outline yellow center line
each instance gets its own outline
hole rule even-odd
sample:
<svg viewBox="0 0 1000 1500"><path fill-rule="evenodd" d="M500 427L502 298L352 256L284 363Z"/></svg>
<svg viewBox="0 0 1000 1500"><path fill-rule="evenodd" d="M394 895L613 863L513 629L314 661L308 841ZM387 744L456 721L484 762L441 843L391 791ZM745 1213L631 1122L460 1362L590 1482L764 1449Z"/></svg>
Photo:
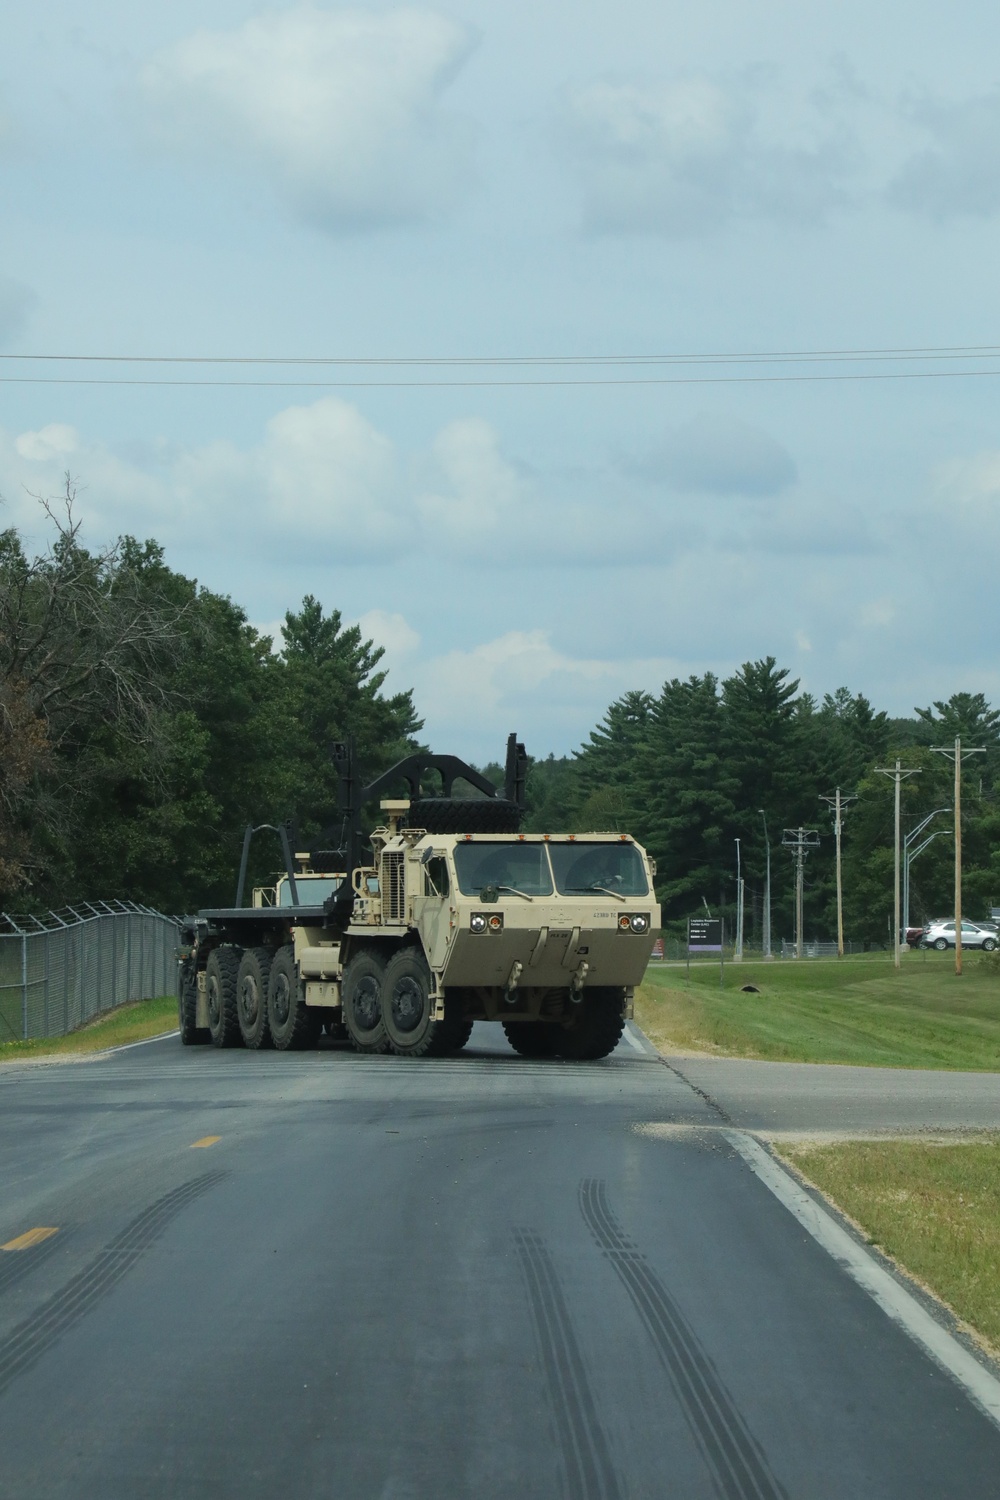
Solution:
<svg viewBox="0 0 1000 1500"><path fill-rule="evenodd" d="M33 1247L59 1232L56 1227L37 1227L30 1230L0 1246L0 1251L9 1252L21 1251Z"/></svg>
<svg viewBox="0 0 1000 1500"><path fill-rule="evenodd" d="M207 1148L217 1143L222 1138L219 1136L213 1136L209 1135L202 1138L192 1144L191 1149L200 1148Z"/></svg>

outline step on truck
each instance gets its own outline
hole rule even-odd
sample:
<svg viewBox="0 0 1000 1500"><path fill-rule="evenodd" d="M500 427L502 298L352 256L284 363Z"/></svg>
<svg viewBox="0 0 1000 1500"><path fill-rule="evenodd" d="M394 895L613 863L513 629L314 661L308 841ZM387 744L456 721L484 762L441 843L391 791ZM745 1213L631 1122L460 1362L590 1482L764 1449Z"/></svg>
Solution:
<svg viewBox="0 0 1000 1500"><path fill-rule="evenodd" d="M315 1046L322 1031L366 1054L391 1052L404 1057L441 1056L463 1048L476 1021L500 1022L512 1048L527 1058L599 1059L618 1045L661 919L653 888L654 867L643 849L627 834L522 833L527 755L514 734L509 738L503 791L457 757L422 753L409 756L366 787L359 786L352 741L333 746L340 784L338 816L316 847L299 851L290 824L278 827L285 867L273 887L255 889L250 906L243 901L253 827L246 829L235 906L201 911L183 924L179 961L179 1024L182 1043L286 1050ZM364 840L362 810L378 798L383 822ZM440 778L440 795L425 794L430 777ZM453 796L459 780L475 795Z"/></svg>

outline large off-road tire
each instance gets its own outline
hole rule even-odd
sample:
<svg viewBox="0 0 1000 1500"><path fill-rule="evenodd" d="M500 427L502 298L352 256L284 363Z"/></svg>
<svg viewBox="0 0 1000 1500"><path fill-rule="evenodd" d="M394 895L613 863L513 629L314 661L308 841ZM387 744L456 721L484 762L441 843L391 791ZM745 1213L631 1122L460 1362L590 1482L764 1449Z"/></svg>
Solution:
<svg viewBox="0 0 1000 1500"><path fill-rule="evenodd" d="M557 1040L560 1034L559 1028L551 1023L543 1023L504 1021L502 1025L506 1038L513 1049L522 1056L530 1058L551 1058L557 1055Z"/></svg>
<svg viewBox="0 0 1000 1500"><path fill-rule="evenodd" d="M188 1046L209 1043L210 1034L207 1028L199 1028L196 1023L197 1007L197 976L193 963L187 961L179 970L178 1009L178 1021L181 1044Z"/></svg>
<svg viewBox="0 0 1000 1500"><path fill-rule="evenodd" d="M345 966L341 989L343 1023L354 1049L362 1053L377 1054L387 1052L389 1044L382 1014L382 1004L385 958L379 950L374 948L361 948L352 955Z"/></svg>
<svg viewBox="0 0 1000 1500"><path fill-rule="evenodd" d="M214 948L209 956L206 967L206 992L210 1039L213 1045L220 1048L243 1046L243 1039L240 1029L237 1005L237 979L241 958L241 950L233 946L225 945Z"/></svg>
<svg viewBox="0 0 1000 1500"><path fill-rule="evenodd" d="M273 1046L268 1019L267 998L272 955L266 947L244 950L237 977L237 1007L240 1030L246 1047L252 1050L261 1050Z"/></svg>
<svg viewBox="0 0 1000 1500"><path fill-rule="evenodd" d="M450 1050L448 1022L432 1020L431 975L426 961L419 948L408 946L396 951L386 966L382 988L382 1017L391 1050L398 1055L410 1057L439 1056Z"/></svg>
<svg viewBox="0 0 1000 1500"><path fill-rule="evenodd" d="M412 801L407 813L407 825L412 828L422 828L432 834L463 833L517 833L520 828L522 810L517 804L502 798L428 798Z"/></svg>
<svg viewBox="0 0 1000 1500"><path fill-rule="evenodd" d="M271 964L267 994L267 1013L269 1030L275 1047L279 1050L302 1050L316 1045L321 1023L319 1007L307 1008L292 945L285 945L276 952Z"/></svg>
<svg viewBox="0 0 1000 1500"><path fill-rule="evenodd" d="M624 994L620 988L595 988L584 990L583 998L575 1009L577 1013L571 1024L557 1031L557 1055L570 1060L594 1060L605 1057L615 1049L624 1032Z"/></svg>
<svg viewBox="0 0 1000 1500"><path fill-rule="evenodd" d="M460 1051L466 1046L471 1036L474 1024L472 1020L462 1019L449 1025L447 1018L445 1023L446 1029L447 1044L445 1050L452 1053Z"/></svg>

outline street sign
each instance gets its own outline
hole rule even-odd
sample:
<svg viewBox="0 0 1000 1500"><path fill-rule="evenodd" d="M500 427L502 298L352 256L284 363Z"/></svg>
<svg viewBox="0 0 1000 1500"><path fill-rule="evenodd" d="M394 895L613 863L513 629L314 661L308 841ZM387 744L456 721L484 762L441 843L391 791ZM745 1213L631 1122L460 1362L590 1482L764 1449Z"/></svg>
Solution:
<svg viewBox="0 0 1000 1500"><path fill-rule="evenodd" d="M696 917L688 919L688 951L692 953L722 952L722 919Z"/></svg>

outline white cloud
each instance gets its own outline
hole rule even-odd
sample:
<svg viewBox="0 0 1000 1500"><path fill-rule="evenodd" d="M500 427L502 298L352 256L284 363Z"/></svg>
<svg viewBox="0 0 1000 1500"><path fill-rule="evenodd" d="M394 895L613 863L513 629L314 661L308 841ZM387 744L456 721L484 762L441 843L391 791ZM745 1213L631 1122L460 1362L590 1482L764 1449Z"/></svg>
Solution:
<svg viewBox="0 0 1000 1500"><path fill-rule="evenodd" d="M548 630L513 630L475 645L455 649L414 665L415 694L431 735L474 737L481 746L500 745L505 734L515 727L532 737L559 742L579 724L596 722L611 699L637 685L656 690L666 677L688 668L671 658L630 659L626 660L574 657L554 646ZM484 748L480 753L497 755L498 749Z"/></svg>
<svg viewBox="0 0 1000 1500"><path fill-rule="evenodd" d="M811 223L822 219L833 204L843 199L846 180L854 165L854 152L843 132L832 130L823 118L795 126L780 120L766 131L748 86L724 86L704 76L687 76L648 82L598 80L569 91L563 118L583 174L585 224L594 231L655 232L678 236L710 232L737 218L760 217Z"/></svg>
<svg viewBox="0 0 1000 1500"><path fill-rule="evenodd" d="M962 215L983 218L1000 211L1000 87L988 94L952 103L925 97L908 108L909 119L928 137L928 143L910 155L889 186L888 198L896 206L938 221Z"/></svg>
<svg viewBox="0 0 1000 1500"><path fill-rule="evenodd" d="M360 229L424 219L451 205L467 178L470 165L470 126L441 108L442 95L472 49L471 30L434 11L412 8L376 13L353 9L324 10L309 5L258 16L232 32L200 30L154 57L140 72L140 89L162 142L241 163L262 173L305 219L331 229Z"/></svg>
<svg viewBox="0 0 1000 1500"><path fill-rule="evenodd" d="M406 501L396 485L394 446L350 404L329 396L305 407L289 407L268 422L261 442L243 450L227 440L169 454L159 466L141 467L58 422L11 438L0 435L0 488L21 522L33 528L34 516L22 497L28 494L59 494L67 468L82 482L79 510L86 516L88 534L101 539L120 531L154 535L166 543L198 534L212 546L223 540L230 552L259 554L264 546L273 557L300 556L317 547L332 549L340 561L395 555L414 540Z"/></svg>
<svg viewBox="0 0 1000 1500"><path fill-rule="evenodd" d="M402 614L377 608L366 612L357 620L364 638L372 640L385 651L384 664L391 669L411 660L419 648L421 641L420 635Z"/></svg>
<svg viewBox="0 0 1000 1500"><path fill-rule="evenodd" d="M75 428L65 424L52 423L37 431L28 431L18 436L15 442L15 449L21 457L32 462L44 463L54 460L63 461L79 449L79 436Z"/></svg>

